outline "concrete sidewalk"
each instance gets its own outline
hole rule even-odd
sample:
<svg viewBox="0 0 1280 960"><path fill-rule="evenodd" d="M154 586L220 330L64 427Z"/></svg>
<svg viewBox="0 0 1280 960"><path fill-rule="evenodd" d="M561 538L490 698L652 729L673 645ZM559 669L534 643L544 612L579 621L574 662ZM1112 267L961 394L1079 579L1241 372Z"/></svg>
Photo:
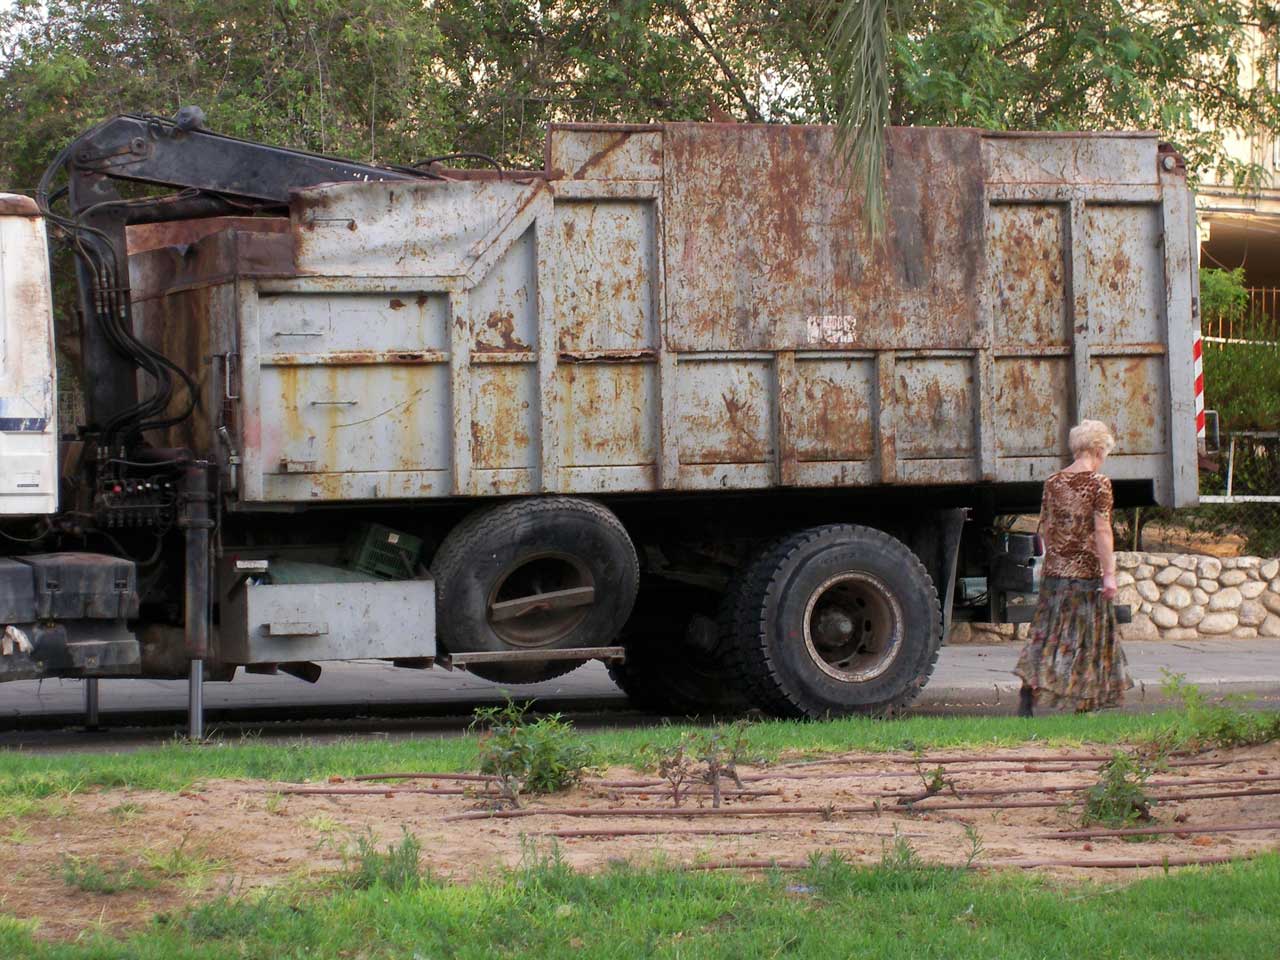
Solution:
<svg viewBox="0 0 1280 960"><path fill-rule="evenodd" d="M377 661L326 664L320 682L311 685L287 676L239 675L233 683L207 683L204 702L210 720L419 715L459 716L478 704L501 702L506 688L460 672L402 670ZM1160 689L1165 671L1184 674L1188 681L1213 694L1242 693L1280 702L1280 642L1272 640L1199 640L1182 642L1134 642L1124 645L1136 686L1129 699L1130 708L1141 709L1166 702ZM1015 644L965 645L944 648L935 674L914 707L921 712L1008 712L1019 684L1011 674L1021 646ZM83 687L80 681L49 680L0 683L0 729L10 730L79 722L83 708ZM186 705L186 681L104 680L100 682L100 710L104 723L177 722ZM593 662L549 683L509 688L514 697L535 697L557 710L590 711L622 708L626 701L601 664Z"/></svg>

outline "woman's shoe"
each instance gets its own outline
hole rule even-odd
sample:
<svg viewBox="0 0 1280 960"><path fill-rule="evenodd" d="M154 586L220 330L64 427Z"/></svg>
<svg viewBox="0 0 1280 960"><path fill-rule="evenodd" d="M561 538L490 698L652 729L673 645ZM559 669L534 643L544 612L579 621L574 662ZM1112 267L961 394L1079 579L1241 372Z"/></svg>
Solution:
<svg viewBox="0 0 1280 960"><path fill-rule="evenodd" d="M1033 717L1034 703L1034 692L1030 686L1024 686L1020 688L1019 699L1019 704L1016 716L1029 718Z"/></svg>

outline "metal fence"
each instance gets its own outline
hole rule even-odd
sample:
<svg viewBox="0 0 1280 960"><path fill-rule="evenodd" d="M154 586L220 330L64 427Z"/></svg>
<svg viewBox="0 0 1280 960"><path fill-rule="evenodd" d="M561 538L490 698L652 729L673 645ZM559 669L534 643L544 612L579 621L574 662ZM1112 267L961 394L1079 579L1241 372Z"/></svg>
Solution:
<svg viewBox="0 0 1280 960"><path fill-rule="evenodd" d="M1184 510L1152 509L1121 511L1115 517L1116 548L1215 554L1221 556L1248 555L1280 557L1280 431L1240 431L1222 435L1209 451L1217 469L1201 473L1200 506Z"/></svg>

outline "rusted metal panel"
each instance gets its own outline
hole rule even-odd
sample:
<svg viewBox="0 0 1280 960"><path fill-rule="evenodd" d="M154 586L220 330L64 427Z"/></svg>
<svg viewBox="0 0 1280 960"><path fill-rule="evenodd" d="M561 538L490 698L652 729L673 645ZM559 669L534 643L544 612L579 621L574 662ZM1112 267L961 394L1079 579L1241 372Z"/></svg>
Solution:
<svg viewBox="0 0 1280 960"><path fill-rule="evenodd" d="M339 184L297 192L290 207L297 273L307 275L421 277L462 275L497 242L499 232L510 226L546 189L545 180L517 181L427 181Z"/></svg>
<svg viewBox="0 0 1280 960"><path fill-rule="evenodd" d="M547 133L547 168L549 176L554 179L628 180L661 178L662 169L662 147L661 128L653 126L593 125L553 125Z"/></svg>
<svg viewBox="0 0 1280 960"><path fill-rule="evenodd" d="M1089 316L1091 341L1101 344L1114 343L1154 342L1163 340L1165 290L1162 247L1158 240L1162 235L1160 207L1153 205L1090 205L1086 207L1087 222L1088 280L1091 297Z"/></svg>
<svg viewBox="0 0 1280 960"><path fill-rule="evenodd" d="M581 466L600 467L650 465L656 463L658 452L658 424L654 415L658 409L656 365L652 363L630 363L584 362L561 364L560 369L560 462L564 467Z"/></svg>
<svg viewBox="0 0 1280 960"><path fill-rule="evenodd" d="M893 129L889 136L887 198L889 214L884 243L871 243L860 221L858 196L845 189L829 128L811 127L674 124L665 130L667 335L673 349L690 351L843 348L893 349L967 346L975 335L977 286L982 264L983 197L978 133L964 130Z"/></svg>
<svg viewBox="0 0 1280 960"><path fill-rule="evenodd" d="M1073 373L1069 357L1016 356L996 361L993 411L998 457L1061 456L1067 448L1067 433L1073 424L1070 416Z"/></svg>
<svg viewBox="0 0 1280 960"><path fill-rule="evenodd" d="M1077 132L997 133L984 134L984 159L990 182L1023 185L1032 184L1064 184L1069 186L1151 184L1156 180L1155 157L1158 136L1150 132L1081 133Z"/></svg>
<svg viewBox="0 0 1280 960"><path fill-rule="evenodd" d="M890 131L885 236L873 243L861 225L858 196L847 191L827 128L673 123L661 126L576 125L551 129L545 172L428 182L343 184L296 195L287 233L250 234L248 225L136 255L143 327L170 349L214 356L201 382L242 449L244 503L606 491L1038 481L1064 462L1067 428L1084 414L1113 420L1119 439L1112 475L1150 479L1163 500L1194 458L1176 422L1191 364L1173 349L1189 339L1194 276L1186 224L1189 195L1179 173L1159 174L1154 136L988 135L975 130L905 129ZM234 402L223 397L217 357L234 351ZM181 338L204 324L214 339Z"/></svg>
<svg viewBox="0 0 1280 960"><path fill-rule="evenodd" d="M1071 342L1070 313L1067 295L1067 266L1064 257L1068 242L1067 235L1069 209L1060 204L1001 204L992 206L988 214L990 227L987 242L991 283L990 295L996 342L1001 344L1063 345Z"/></svg>
<svg viewBox="0 0 1280 960"><path fill-rule="evenodd" d="M874 362L871 358L837 358L827 359L800 359L796 361L797 394L793 404L795 429L793 441L798 462L871 460L875 453L875 408L876 376Z"/></svg>
<svg viewBox="0 0 1280 960"><path fill-rule="evenodd" d="M773 399L771 364L768 359L714 359L683 361L677 368L681 464L754 464L771 462L773 455Z"/></svg>
<svg viewBox="0 0 1280 960"><path fill-rule="evenodd" d="M476 286L470 295L473 321L473 352L480 353L529 352L535 350L539 342L539 314L537 296L537 264L534 231L532 227L523 233Z"/></svg>
<svg viewBox="0 0 1280 960"><path fill-rule="evenodd" d="M1169 449L1169 414L1168 381L1164 356L1117 356L1096 358L1090 364L1093 383L1091 414L1111 425L1117 441L1117 450L1124 456L1165 454Z"/></svg>
<svg viewBox="0 0 1280 960"><path fill-rule="evenodd" d="M570 200L556 203L554 221L559 252L554 305L560 351L642 350L655 348L657 341L654 288L656 264L653 203L648 201Z"/></svg>
<svg viewBox="0 0 1280 960"><path fill-rule="evenodd" d="M901 460L971 458L975 452L975 384L974 359L970 357L913 357L898 359L896 366L898 415L897 424L897 455Z"/></svg>
<svg viewBox="0 0 1280 960"><path fill-rule="evenodd" d="M477 470L522 469L532 473L538 465L540 413L538 409L538 387L536 367L532 364L473 365L473 384L474 402L472 424L472 457Z"/></svg>

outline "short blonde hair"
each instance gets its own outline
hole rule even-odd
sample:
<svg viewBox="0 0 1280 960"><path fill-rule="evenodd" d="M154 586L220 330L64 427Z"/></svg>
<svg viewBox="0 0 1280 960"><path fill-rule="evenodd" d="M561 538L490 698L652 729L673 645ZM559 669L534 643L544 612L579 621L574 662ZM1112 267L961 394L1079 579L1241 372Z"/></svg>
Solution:
<svg viewBox="0 0 1280 960"><path fill-rule="evenodd" d="M1087 451L1097 450L1108 455L1116 444L1116 439L1108 426L1101 421L1085 419L1069 431L1069 445L1072 455L1077 457Z"/></svg>

